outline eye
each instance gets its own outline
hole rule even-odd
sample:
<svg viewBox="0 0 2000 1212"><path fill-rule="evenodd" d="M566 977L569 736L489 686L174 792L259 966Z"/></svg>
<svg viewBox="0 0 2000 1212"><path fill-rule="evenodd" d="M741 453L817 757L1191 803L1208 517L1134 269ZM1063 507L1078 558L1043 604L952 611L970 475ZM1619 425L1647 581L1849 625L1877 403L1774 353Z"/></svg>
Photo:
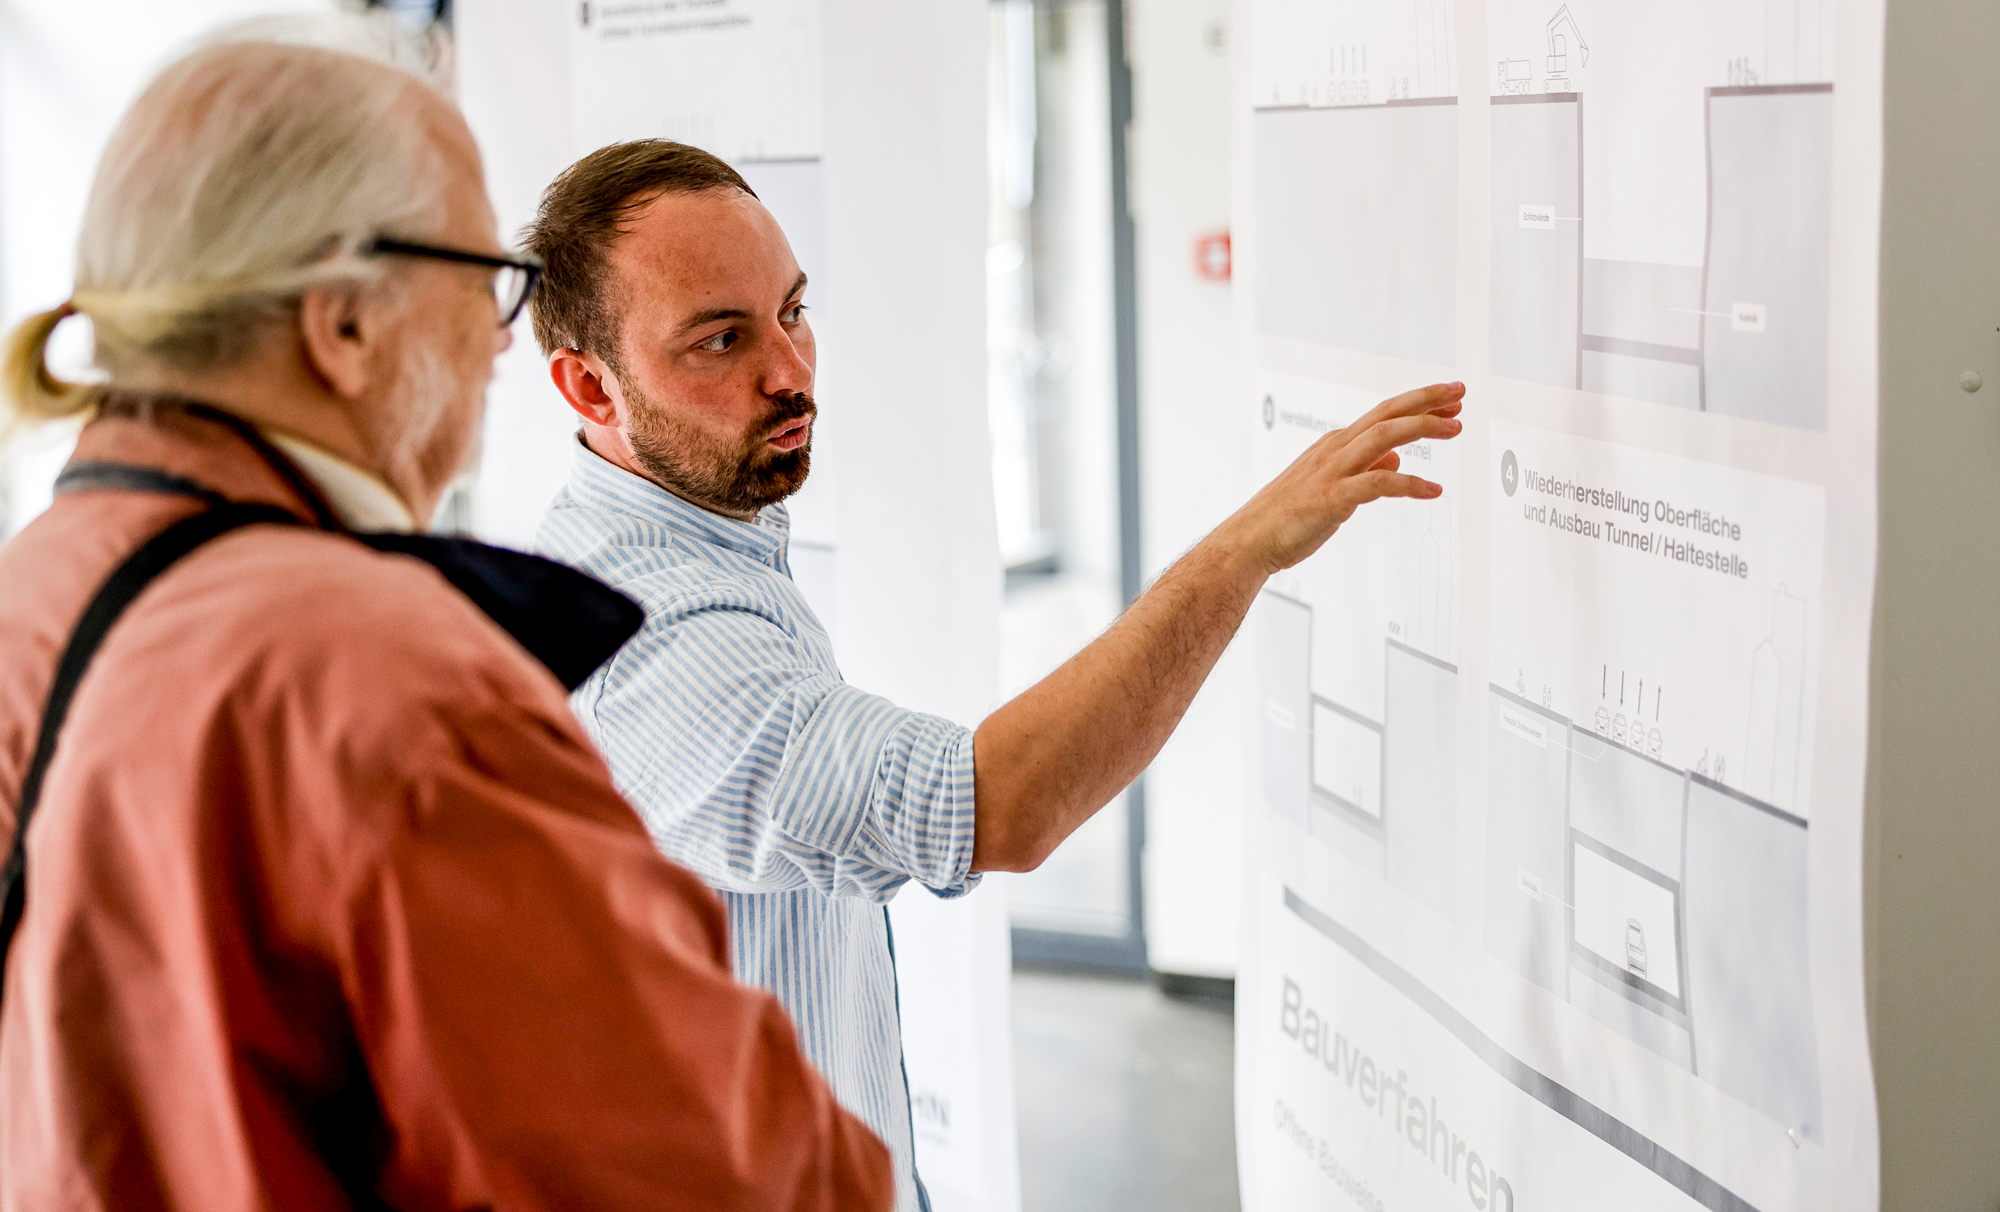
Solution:
<svg viewBox="0 0 2000 1212"><path fill-rule="evenodd" d="M787 324L795 324L801 322L804 318L804 314L808 310L807 305L801 302L796 304L783 314L783 322Z"/></svg>
<svg viewBox="0 0 2000 1212"><path fill-rule="evenodd" d="M738 340L738 334L731 330L725 330L698 345L698 349L714 352L725 352Z"/></svg>

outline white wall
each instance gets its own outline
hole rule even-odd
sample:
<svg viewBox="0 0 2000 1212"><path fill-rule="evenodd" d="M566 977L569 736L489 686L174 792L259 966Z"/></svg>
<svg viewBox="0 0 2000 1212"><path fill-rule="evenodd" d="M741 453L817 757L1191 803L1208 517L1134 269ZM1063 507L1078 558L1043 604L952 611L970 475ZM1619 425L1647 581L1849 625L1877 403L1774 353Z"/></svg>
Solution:
<svg viewBox="0 0 2000 1212"><path fill-rule="evenodd" d="M1881 342L1880 517L1868 813L1870 1018L1881 1131L1883 1208L1991 1212L2000 1202L2000 954L1991 934L2000 919L2000 705L2000 643L1994 625L2000 588L2000 273L2000 97L1992 67L2000 58L2000 10L1988 0L1891 0L1887 28ZM1961 391L1958 378L1968 370L1984 377L1977 393Z"/></svg>
<svg viewBox="0 0 2000 1212"><path fill-rule="evenodd" d="M1195 270L1195 239L1229 229L1230 56L1228 0L1128 0L1129 51L1134 87L1130 195L1136 231L1140 372L1141 533L1146 577L1154 577L1247 497L1248 432L1234 403L1237 367L1229 284L1201 280ZM1233 977L1238 951L1240 818L1244 781L1239 720L1245 670L1232 648L1146 776L1146 926L1151 965L1159 971Z"/></svg>
<svg viewBox="0 0 2000 1212"><path fill-rule="evenodd" d="M985 325L987 0L828 0L824 7L827 275L837 293L818 329L822 412L849 414L827 431L835 494L837 650L848 679L905 705L974 725L997 701L1002 575L994 510L986 400ZM1011 962L1004 891L996 885L947 904L912 886L893 902L906 1055L912 1088L958 1099L952 1123L919 1114L919 1163L939 1212L1015 1212L1020 1205L1008 978Z"/></svg>

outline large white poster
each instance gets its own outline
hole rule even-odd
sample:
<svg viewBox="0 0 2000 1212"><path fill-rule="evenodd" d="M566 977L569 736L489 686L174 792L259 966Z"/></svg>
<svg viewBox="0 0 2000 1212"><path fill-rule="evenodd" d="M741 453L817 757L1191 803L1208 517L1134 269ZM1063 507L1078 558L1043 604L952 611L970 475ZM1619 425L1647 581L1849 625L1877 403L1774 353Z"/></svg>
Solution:
<svg viewBox="0 0 2000 1212"><path fill-rule="evenodd" d="M1428 381L1468 383L1464 439L1409 450L1405 465L1445 486L1442 499L1366 507L1318 555L1273 580L1253 614L1255 785L1247 852L1245 965L1239 984L1239 1137L1251 1209L1872 1209L1879 1162L1862 987L1862 762L1873 563L1882 26L1880 0L1246 0L1239 4L1239 330L1249 351L1258 481L1386 395Z"/></svg>
<svg viewBox="0 0 2000 1212"><path fill-rule="evenodd" d="M578 4L571 45L575 99L574 119L581 145L594 147L631 137L634 129L702 147L732 162L819 158L824 145L819 0L712 0L694 5L680 0L597 0Z"/></svg>

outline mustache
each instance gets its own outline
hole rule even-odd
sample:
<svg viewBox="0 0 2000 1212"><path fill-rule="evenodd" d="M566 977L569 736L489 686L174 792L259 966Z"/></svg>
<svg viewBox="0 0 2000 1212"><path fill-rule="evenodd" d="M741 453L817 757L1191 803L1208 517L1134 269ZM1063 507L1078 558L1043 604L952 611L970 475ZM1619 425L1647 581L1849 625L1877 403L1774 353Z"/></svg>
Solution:
<svg viewBox="0 0 2000 1212"><path fill-rule="evenodd" d="M817 404L810 394L801 392L787 396L774 398L772 411L767 415L765 424L767 428L797 419L817 415Z"/></svg>

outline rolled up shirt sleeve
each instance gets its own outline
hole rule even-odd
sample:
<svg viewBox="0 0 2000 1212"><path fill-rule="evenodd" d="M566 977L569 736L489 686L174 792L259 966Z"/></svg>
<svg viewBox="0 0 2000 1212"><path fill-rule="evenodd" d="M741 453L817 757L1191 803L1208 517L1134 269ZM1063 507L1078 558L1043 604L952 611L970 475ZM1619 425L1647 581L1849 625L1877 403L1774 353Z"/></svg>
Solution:
<svg viewBox="0 0 2000 1212"><path fill-rule="evenodd" d="M646 594L649 622L608 668L579 692L576 705L659 846L719 889L750 894L811 887L825 894L884 902L912 878L943 897L962 895L979 881L970 872L974 832L973 732L948 720L903 708L845 683L831 666L823 632L806 633L798 621L750 596L713 584L663 597Z"/></svg>

